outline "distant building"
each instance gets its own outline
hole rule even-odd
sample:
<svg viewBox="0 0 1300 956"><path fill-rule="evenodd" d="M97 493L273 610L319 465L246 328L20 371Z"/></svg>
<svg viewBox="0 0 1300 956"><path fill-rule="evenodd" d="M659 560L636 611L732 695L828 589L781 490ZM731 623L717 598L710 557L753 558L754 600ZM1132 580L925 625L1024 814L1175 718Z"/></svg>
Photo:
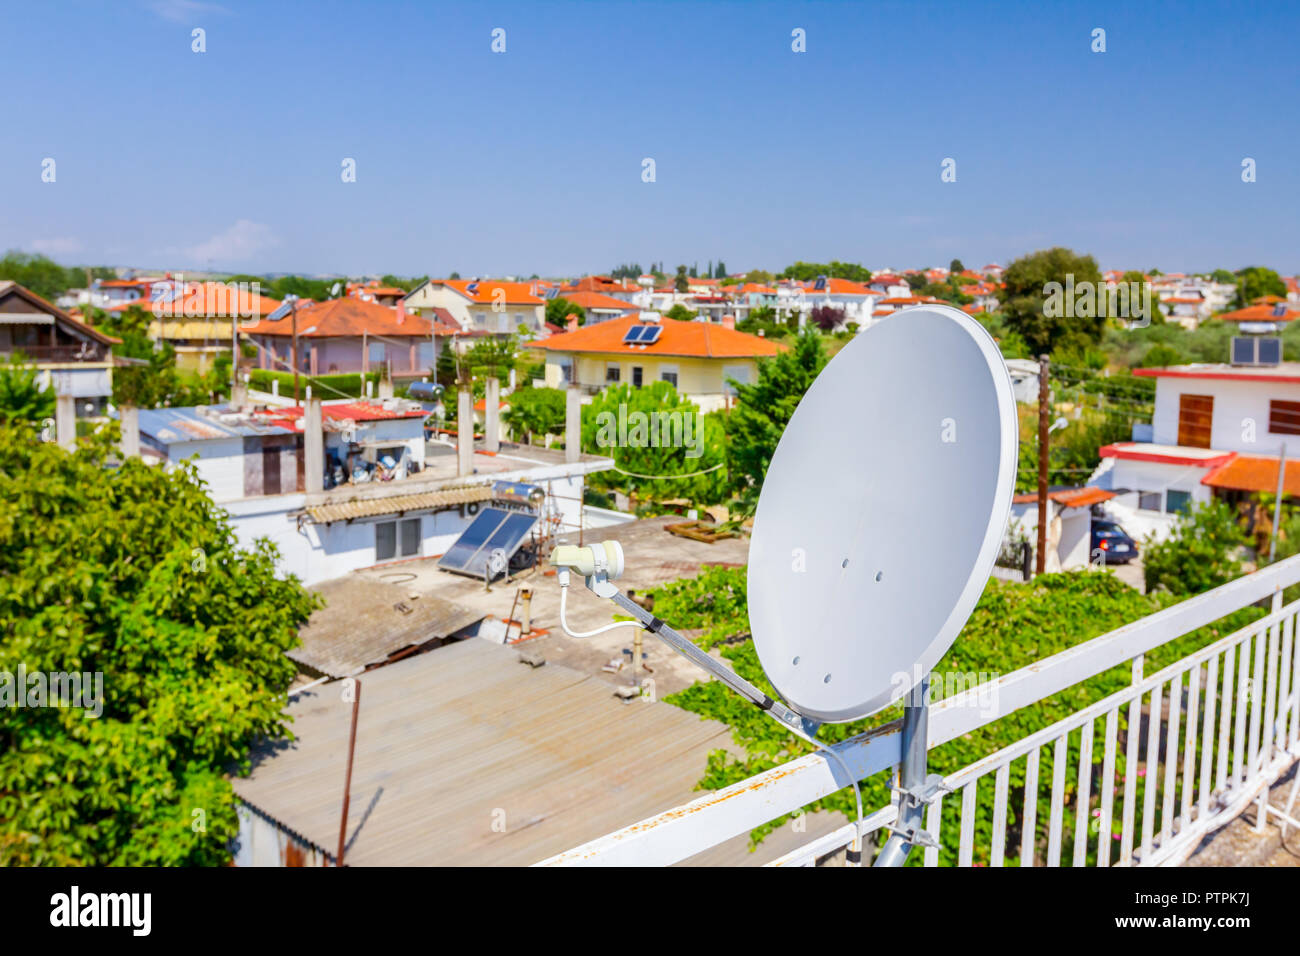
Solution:
<svg viewBox="0 0 1300 956"><path fill-rule="evenodd" d="M299 372L306 374L351 374L388 368L396 376L431 376L436 362L435 340L447 341L461 332L450 313L438 308L427 309L427 316L418 316L357 297L351 296L319 303L308 303L296 309L299 344ZM258 354L253 363L259 368L283 371L293 371L293 319L290 314L275 320L264 319L241 328L242 334L257 346Z"/></svg>
<svg viewBox="0 0 1300 956"><path fill-rule="evenodd" d="M737 330L725 324L653 318L643 313L555 335L533 345L546 353L546 383L550 388L576 385L593 394L612 384L629 383L637 387L665 380L707 412L727 405L736 392L729 380L749 385L757 380L758 360L777 355L785 346Z"/></svg>
<svg viewBox="0 0 1300 956"><path fill-rule="evenodd" d="M432 279L426 281L406 295L403 301L407 313L425 317L435 309L444 309L464 332L476 332L494 335L515 334L521 326L533 335L545 335L545 300L537 282L511 282L491 280L468 280Z"/></svg>
<svg viewBox="0 0 1300 956"><path fill-rule="evenodd" d="M112 393L112 371L115 363L110 349L118 340L79 320L11 280L0 280L0 358L6 361L20 355L41 374L38 380L44 388L51 388L59 395L74 397L77 415L101 414Z"/></svg>

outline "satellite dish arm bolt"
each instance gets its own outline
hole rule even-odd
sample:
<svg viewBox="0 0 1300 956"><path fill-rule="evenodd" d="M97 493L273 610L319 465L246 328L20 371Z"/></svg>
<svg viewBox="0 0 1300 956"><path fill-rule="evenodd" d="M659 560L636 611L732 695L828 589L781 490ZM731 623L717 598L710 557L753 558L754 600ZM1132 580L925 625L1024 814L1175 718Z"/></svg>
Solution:
<svg viewBox="0 0 1300 956"><path fill-rule="evenodd" d="M899 867L904 864L913 846L938 847L937 841L923 829L924 809L944 788L927 774L928 704L930 677L928 672L910 691L904 711L901 743L902 757L899 769L899 788L900 796L895 826L889 828L891 834L873 865L879 867Z"/></svg>

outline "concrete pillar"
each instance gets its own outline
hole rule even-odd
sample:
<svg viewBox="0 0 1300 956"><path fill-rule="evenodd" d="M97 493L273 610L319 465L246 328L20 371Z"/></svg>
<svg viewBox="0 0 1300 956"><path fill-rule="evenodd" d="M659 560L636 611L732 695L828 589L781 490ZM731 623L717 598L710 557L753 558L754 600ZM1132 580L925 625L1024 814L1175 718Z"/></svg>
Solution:
<svg viewBox="0 0 1300 956"><path fill-rule="evenodd" d="M387 399L392 399L394 396L394 387L391 379L381 378L378 384L378 397L380 400Z"/></svg>
<svg viewBox="0 0 1300 956"><path fill-rule="evenodd" d="M304 416L304 472L305 492L310 493L323 491L324 471L324 440L321 400L308 398Z"/></svg>
<svg viewBox="0 0 1300 956"><path fill-rule="evenodd" d="M241 382L233 384L230 404L232 409L237 411L242 410L248 406L247 385Z"/></svg>
<svg viewBox="0 0 1300 956"><path fill-rule="evenodd" d="M56 413L55 420L57 441L60 447L70 451L75 450L76 444L76 429L75 398L70 395L58 394L56 398Z"/></svg>
<svg viewBox="0 0 1300 956"><path fill-rule="evenodd" d="M458 476L465 476L473 474L473 438L474 430L472 392L465 387L458 391L457 445L458 457Z"/></svg>
<svg viewBox="0 0 1300 956"><path fill-rule="evenodd" d="M575 387L569 387L566 391L566 414L565 457L566 463L574 463L578 461L580 456L581 434L581 391Z"/></svg>
<svg viewBox="0 0 1300 956"><path fill-rule="evenodd" d="M490 377L486 379L485 412L485 450L493 452L500 451L500 383L496 377Z"/></svg>
<svg viewBox="0 0 1300 956"><path fill-rule="evenodd" d="M140 453L140 445L138 415L138 408L131 406L122 406L119 411L120 415L121 437L120 448L124 458L139 457Z"/></svg>

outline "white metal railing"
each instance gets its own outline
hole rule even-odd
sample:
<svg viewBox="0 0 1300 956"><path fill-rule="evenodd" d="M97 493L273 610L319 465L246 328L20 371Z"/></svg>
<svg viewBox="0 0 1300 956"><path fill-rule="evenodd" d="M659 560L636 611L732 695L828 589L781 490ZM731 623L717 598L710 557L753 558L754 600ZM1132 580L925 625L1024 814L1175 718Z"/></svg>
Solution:
<svg viewBox="0 0 1300 956"><path fill-rule="evenodd" d="M951 791L928 806L925 826L958 865L1006 865L1009 853L1022 865L1059 865L1065 852L1073 865L1153 865L1181 863L1207 833L1236 817L1253 799L1267 800L1269 788L1300 755L1300 643L1295 630L1300 601L1282 607L1282 589L1300 582L1299 554L931 706L928 743L932 749L1124 663L1132 662L1132 684L944 778ZM541 865L665 865L678 862L850 785L839 763L815 752L543 861ZM1272 599L1269 614L1148 676L1142 673L1147 652L1264 599ZM897 766L901 756L899 721L833 746L857 780ZM851 823L776 860L772 865L810 865L850 843L855 827ZM893 823L895 808L889 804L864 817L864 835ZM991 796L992 832L977 847L975 822ZM994 712L970 706L971 696L997 702ZM922 862L932 867L940 862L940 849L926 848ZM1039 800L1045 786L1048 799L1045 823L1039 819ZM1008 850L1008 834L1020 836Z"/></svg>

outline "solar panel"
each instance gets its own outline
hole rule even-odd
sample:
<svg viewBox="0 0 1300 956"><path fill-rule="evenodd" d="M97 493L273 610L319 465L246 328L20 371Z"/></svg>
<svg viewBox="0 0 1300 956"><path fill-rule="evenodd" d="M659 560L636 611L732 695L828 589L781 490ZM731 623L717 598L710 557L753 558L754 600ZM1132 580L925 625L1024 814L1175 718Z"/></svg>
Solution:
<svg viewBox="0 0 1300 956"><path fill-rule="evenodd" d="M438 560L438 566L446 570L480 578L484 576L491 554L499 547L508 559L520 548L537 520L537 516L533 514L496 508L484 508L448 551Z"/></svg>
<svg viewBox="0 0 1300 956"><path fill-rule="evenodd" d="M646 345L655 344L662 331L662 326L657 325L646 325L642 327L643 329L640 344Z"/></svg>
<svg viewBox="0 0 1300 956"><path fill-rule="evenodd" d="M1287 312L1287 306L1283 303L1278 303L1274 305L1273 314L1276 317L1281 317L1285 316Z"/></svg>
<svg viewBox="0 0 1300 956"><path fill-rule="evenodd" d="M627 331L623 340L624 344L634 344L639 342L643 331L647 327L639 324L634 324Z"/></svg>
<svg viewBox="0 0 1300 956"><path fill-rule="evenodd" d="M1232 364L1237 365L1244 365L1253 364L1255 360L1254 343L1251 339L1244 337L1233 337L1231 342Z"/></svg>
<svg viewBox="0 0 1300 956"><path fill-rule="evenodd" d="M1261 338L1258 343L1258 363L1265 365L1278 365L1281 361L1281 338L1269 337L1271 338Z"/></svg>

